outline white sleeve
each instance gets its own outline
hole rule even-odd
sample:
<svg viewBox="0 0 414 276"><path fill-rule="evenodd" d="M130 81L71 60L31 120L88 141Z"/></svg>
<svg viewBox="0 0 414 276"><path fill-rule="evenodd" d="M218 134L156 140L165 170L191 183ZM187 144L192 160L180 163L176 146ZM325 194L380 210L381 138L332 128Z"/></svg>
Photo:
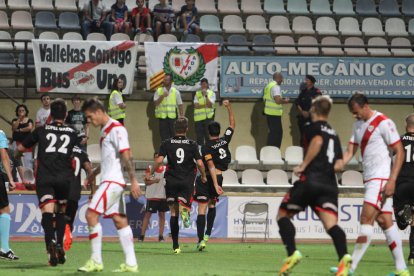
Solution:
<svg viewBox="0 0 414 276"><path fill-rule="evenodd" d="M198 98L195 94L194 98L193 103L198 104L199 103Z"/></svg>
<svg viewBox="0 0 414 276"><path fill-rule="evenodd" d="M395 144L400 141L400 137L397 130L395 123L392 120L388 119L386 120L384 120L379 126L381 134L381 135L388 146L391 146Z"/></svg>
<svg viewBox="0 0 414 276"><path fill-rule="evenodd" d="M180 92L177 90L176 91L176 101L177 105L181 105L183 104Z"/></svg>
<svg viewBox="0 0 414 276"><path fill-rule="evenodd" d="M119 126L120 127L115 127L111 132L111 141L114 146L116 151L120 153L130 149L130 147L128 139L128 135L127 131L125 127Z"/></svg>
<svg viewBox="0 0 414 276"><path fill-rule="evenodd" d="M115 94L113 98L113 103L114 105L118 105L122 103L123 103L123 99L122 99L121 95L117 94Z"/></svg>
<svg viewBox="0 0 414 276"><path fill-rule="evenodd" d="M272 87L271 92L272 98L274 98L276 96L281 96L281 90L279 85L276 85Z"/></svg>

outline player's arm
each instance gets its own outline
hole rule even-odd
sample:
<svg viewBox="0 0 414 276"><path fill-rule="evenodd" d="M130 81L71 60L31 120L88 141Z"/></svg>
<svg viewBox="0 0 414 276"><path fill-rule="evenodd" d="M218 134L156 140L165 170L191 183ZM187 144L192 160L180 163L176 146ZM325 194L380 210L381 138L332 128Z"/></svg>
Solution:
<svg viewBox="0 0 414 276"><path fill-rule="evenodd" d="M224 100L223 103L223 105L227 108L229 121L229 126L234 130L236 126L236 124L234 114L232 109L231 104L229 100Z"/></svg>
<svg viewBox="0 0 414 276"><path fill-rule="evenodd" d="M94 173L94 171L92 165L90 161L85 161L82 166L82 167L85 171L87 176L88 177ZM90 187L91 193L92 196L95 193L96 189L96 174L95 176L91 182L88 182Z"/></svg>
<svg viewBox="0 0 414 276"><path fill-rule="evenodd" d="M131 193L136 200L141 194L141 191L137 180L135 174L135 170L132 157L131 150L127 150L123 151L121 154L121 159L126 170L129 176L131 184L131 190L130 188Z"/></svg>
<svg viewBox="0 0 414 276"><path fill-rule="evenodd" d="M9 181L9 186L12 191L14 189L16 185L15 186L14 180L12 174L12 170L10 164L10 159L8 153L7 148L0 148L1 160Z"/></svg>
<svg viewBox="0 0 414 276"><path fill-rule="evenodd" d="M217 193L217 194L221 195L223 192L223 190L218 184L216 172L216 169L213 160L209 160L208 162L207 160L207 165L216 191Z"/></svg>
<svg viewBox="0 0 414 276"><path fill-rule="evenodd" d="M337 159L335 163L334 168L335 172L342 172L344 170L344 166L345 164L343 160L344 159Z"/></svg>
<svg viewBox="0 0 414 276"><path fill-rule="evenodd" d="M307 167L312 161L319 153L321 149L323 144L323 140L322 136L318 135L317 135L312 138L305 157L302 163L298 166L293 169L294 173L297 175L299 175L304 172Z"/></svg>
<svg viewBox="0 0 414 276"><path fill-rule="evenodd" d="M405 153L401 142L396 143L390 146L393 152L394 152L395 158L391 169L391 173L386 185L384 189L385 197L390 197L394 194L396 182L399 173L405 158Z"/></svg>
<svg viewBox="0 0 414 276"><path fill-rule="evenodd" d="M149 168L148 168L145 173L144 180L145 185L149 186L150 185L158 183L161 180L158 178L152 178L153 174L149 174L151 173L151 169Z"/></svg>
<svg viewBox="0 0 414 276"><path fill-rule="evenodd" d="M155 172L162 164L164 159L164 156L159 154L157 158L154 161L154 163L149 173L149 177L151 177Z"/></svg>
<svg viewBox="0 0 414 276"><path fill-rule="evenodd" d="M196 162L197 167L201 174L201 179L203 183L207 182L206 174L205 169L205 167L201 159L197 159ZM217 179L216 180L217 182Z"/></svg>

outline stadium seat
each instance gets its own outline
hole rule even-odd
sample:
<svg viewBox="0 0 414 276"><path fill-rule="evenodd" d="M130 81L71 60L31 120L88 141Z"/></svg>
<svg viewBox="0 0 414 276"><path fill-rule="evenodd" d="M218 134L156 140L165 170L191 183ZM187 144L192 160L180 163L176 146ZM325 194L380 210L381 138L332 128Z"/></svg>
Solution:
<svg viewBox="0 0 414 276"><path fill-rule="evenodd" d="M306 0L288 0L287 5L287 9L288 13L295 15L308 15L309 13L307 6Z"/></svg>
<svg viewBox="0 0 414 276"><path fill-rule="evenodd" d="M242 223L243 221L242 234L242 243L247 239L247 233L264 233L264 240L266 241L269 237L269 204L263 202L251 201L253 202L248 202L244 205L243 212L243 216ZM247 224L253 224L254 227L247 229ZM264 224L264 230L262 227L258 227L258 224Z"/></svg>
<svg viewBox="0 0 414 276"><path fill-rule="evenodd" d="M107 40L104 34L100 33L91 33L87 36L86 40L93 41L105 41Z"/></svg>
<svg viewBox="0 0 414 276"><path fill-rule="evenodd" d="M381 15L390 16L401 16L401 15L398 4L396 0L381 0L379 4L378 10Z"/></svg>
<svg viewBox="0 0 414 276"><path fill-rule="evenodd" d="M261 34L265 33L269 33L269 30L268 30L266 25L266 21L264 17L260 15L251 15L247 17L246 22L246 29L247 33L252 34L257 34L257 33Z"/></svg>
<svg viewBox="0 0 414 276"><path fill-rule="evenodd" d="M0 70L5 71L16 71L17 69L16 62L14 57L13 54L0 52Z"/></svg>
<svg viewBox="0 0 414 276"><path fill-rule="evenodd" d="M331 7L329 1L330 0L311 0L310 7L310 12L315 15L332 15Z"/></svg>
<svg viewBox="0 0 414 276"><path fill-rule="evenodd" d="M334 19L330 17L319 17L316 22L315 28L317 33L320 35L330 35L337 36L338 34L337 27L336 29L336 24Z"/></svg>
<svg viewBox="0 0 414 276"><path fill-rule="evenodd" d="M145 73L147 69L146 66L146 59L144 55L140 55L142 56L139 56L138 61L138 69L140 73Z"/></svg>
<svg viewBox="0 0 414 276"><path fill-rule="evenodd" d="M180 12L183 5L186 5L185 0L172 0L172 4L171 5L174 11L176 12Z"/></svg>
<svg viewBox="0 0 414 276"><path fill-rule="evenodd" d="M30 40L35 39L34 33L29 31L20 31L15 34L14 39L19 40ZM14 44L16 49L19 50L24 50L25 48L25 42L15 42ZM28 42L27 44L27 48L28 50L32 50L32 42Z"/></svg>
<svg viewBox="0 0 414 276"><path fill-rule="evenodd" d="M268 172L266 178L266 184L269 185L289 186L291 186L290 185L287 173L283 170L277 169L273 169L269 171Z"/></svg>
<svg viewBox="0 0 414 276"><path fill-rule="evenodd" d="M312 22L310 18L305 16L298 16L294 18L292 24L292 30L294 33L295 34L307 35L311 35L315 34L315 30L314 30Z"/></svg>
<svg viewBox="0 0 414 276"><path fill-rule="evenodd" d="M140 42L138 43L142 44L146 42L154 42L154 37L152 35L144 34L146 33L143 33L135 35L134 40L135 41Z"/></svg>
<svg viewBox="0 0 414 276"><path fill-rule="evenodd" d="M57 0L59 1L55 1L55 6L56 10L62 12L62 11L73 12L77 12L78 10L78 8L76 4L76 0Z"/></svg>
<svg viewBox="0 0 414 276"><path fill-rule="evenodd" d="M368 40L368 51L369 55L374 56L391 56L391 52L388 50L388 46L387 42L384 38L380 37L373 37ZM369 46L384 46L384 48L369 48Z"/></svg>
<svg viewBox="0 0 414 276"><path fill-rule="evenodd" d="M263 10L261 6L261 1L259 0L241 0L241 10L243 14L263 14Z"/></svg>
<svg viewBox="0 0 414 276"><path fill-rule="evenodd" d="M273 16L270 18L269 25L269 29L272 34L292 34L292 30L291 30L288 18L284 16Z"/></svg>
<svg viewBox="0 0 414 276"><path fill-rule="evenodd" d="M204 15L200 17L200 26L201 30L205 33L221 33L222 31L220 24L219 18L215 15Z"/></svg>
<svg viewBox="0 0 414 276"><path fill-rule="evenodd" d="M83 38L81 34L77 32L68 32L63 35L62 40L83 40Z"/></svg>
<svg viewBox="0 0 414 276"><path fill-rule="evenodd" d="M345 47L344 46L344 51L347 56L366 56L368 55L366 49L365 51L364 43L362 39L358 37L348 37L350 38L346 38L344 43ZM345 46L363 46L360 48L348 48Z"/></svg>
<svg viewBox="0 0 414 276"><path fill-rule="evenodd" d="M338 29L340 34L343 36L361 36L362 34L362 32L360 30L359 24L356 18L350 17L344 17L339 20L339 25Z"/></svg>
<svg viewBox="0 0 414 276"><path fill-rule="evenodd" d="M318 43L315 37L309 36L302 36L304 37L300 37L298 41L298 50L301 55L318 55L319 53ZM302 46L306 46L309 45L314 46L312 47L300 47Z"/></svg>
<svg viewBox="0 0 414 276"><path fill-rule="evenodd" d="M8 21L8 17L6 12L0 10L0 29L2 29L9 30L10 28L9 22Z"/></svg>
<svg viewBox="0 0 414 276"><path fill-rule="evenodd" d="M238 6L238 1L236 0L218 0L218 12L221 14L240 14L240 10Z"/></svg>
<svg viewBox="0 0 414 276"><path fill-rule="evenodd" d="M78 5L80 13L81 12L82 12L85 5L85 4L89 3L89 0L79 0ZM103 3L106 1L102 1ZM107 9L109 8L107 7L106 7Z"/></svg>
<svg viewBox="0 0 414 276"><path fill-rule="evenodd" d="M238 178L237 174L234 170L230 169L228 169L222 173L223 179L223 186L230 185L238 185L240 184Z"/></svg>
<svg viewBox="0 0 414 276"><path fill-rule="evenodd" d="M192 42L197 43L201 42L201 38L198 35L194 34L189 34L182 36L182 41L185 42Z"/></svg>
<svg viewBox="0 0 414 276"><path fill-rule="evenodd" d="M20 53L18 56L18 61L17 66L20 70L24 70L25 66L25 55L24 53ZM32 53L28 53L27 56L27 68L30 70L34 70L34 58Z"/></svg>
<svg viewBox="0 0 414 276"><path fill-rule="evenodd" d="M376 6L373 0L357 0L355 8L356 12L358 15L367 16L377 16L378 14L376 10Z"/></svg>
<svg viewBox="0 0 414 276"><path fill-rule="evenodd" d="M276 53L279 55L296 55L297 53L297 51L294 45L295 45L295 43L293 37L289 36L279 36L275 38L275 45ZM291 47L287 46L278 46L281 45L292 45Z"/></svg>
<svg viewBox="0 0 414 276"><path fill-rule="evenodd" d="M295 174L292 172L291 177L291 182L290 182L292 186L297 180L298 182L299 178L296 174Z"/></svg>
<svg viewBox="0 0 414 276"><path fill-rule="evenodd" d="M365 36L385 36L385 32L383 30L381 21L377 18L369 17L371 18L365 18L362 23L362 31Z"/></svg>
<svg viewBox="0 0 414 276"><path fill-rule="evenodd" d="M404 20L400 18L390 18L386 20L385 25L385 31L388 37L389 36L408 36L408 32L407 32Z"/></svg>
<svg viewBox="0 0 414 276"><path fill-rule="evenodd" d="M0 10L6 10L7 9L6 0L0 0Z"/></svg>
<svg viewBox="0 0 414 276"><path fill-rule="evenodd" d="M263 182L263 177L262 173L258 170L254 169L247 169L242 172L242 179L241 184L246 185L265 185L264 180Z"/></svg>
<svg viewBox="0 0 414 276"><path fill-rule="evenodd" d="M89 156L90 161L93 163L100 163L101 161L101 154L100 145L98 144L89 144L91 145L87 145L87 152Z"/></svg>
<svg viewBox="0 0 414 276"><path fill-rule="evenodd" d="M282 159L281 152L279 148L272 146L264 146L266 147L262 147L260 151L260 161L261 161L263 165L284 165L284 161Z"/></svg>
<svg viewBox="0 0 414 276"><path fill-rule="evenodd" d="M199 13L217 14L217 10L216 8L215 1L213 0L197 0L195 1L195 5L197 8Z"/></svg>
<svg viewBox="0 0 414 276"><path fill-rule="evenodd" d="M243 35L239 35L235 34L237 35L232 35L228 37L227 43L232 46L227 46L227 50L231 52L234 52L248 54L250 53L250 49L245 45L249 44L245 36ZM239 45L241 46L236 46Z"/></svg>
<svg viewBox="0 0 414 276"><path fill-rule="evenodd" d="M210 34L206 36L205 35L204 42L209 43L217 43L223 46L224 40L223 36L216 34ZM222 46L219 46L218 52L220 53L222 49Z"/></svg>
<svg viewBox="0 0 414 276"><path fill-rule="evenodd" d="M410 35L414 35L414 18L410 20L409 19L408 26L408 32Z"/></svg>
<svg viewBox="0 0 414 276"><path fill-rule="evenodd" d="M341 43L338 37L334 37L330 36L328 37L326 37L322 38L321 43L321 51L322 55L333 56L340 56L344 55L344 52L341 47L335 48L337 47L326 47L323 45L336 45L340 46L342 44Z"/></svg>
<svg viewBox="0 0 414 276"><path fill-rule="evenodd" d="M30 10L31 8L28 0L9 0L7 4L8 4L8 8L11 10Z"/></svg>
<svg viewBox="0 0 414 276"><path fill-rule="evenodd" d="M111 35L110 41L125 41L130 40L130 38L127 34L123 33L115 33Z"/></svg>
<svg viewBox="0 0 414 276"><path fill-rule="evenodd" d="M49 31L46 31L41 33L40 34L38 38L40 39L49 40L59 40L59 35L57 33Z"/></svg>
<svg viewBox="0 0 414 276"><path fill-rule="evenodd" d="M77 14L72 12L64 12L59 15L59 28L63 30L79 30L81 29L80 26L79 18Z"/></svg>
<svg viewBox="0 0 414 276"><path fill-rule="evenodd" d="M283 0L264 0L264 9L265 13L270 15L281 14L285 15L286 13L286 12Z"/></svg>
<svg viewBox="0 0 414 276"><path fill-rule="evenodd" d="M13 50L14 48L14 47L11 41L7 42L3 41L0 41L0 50ZM11 36L9 32L5 31L0 31L0 40L11 40Z"/></svg>
<svg viewBox="0 0 414 276"><path fill-rule="evenodd" d="M178 42L177 37L175 35L171 34L161 34L158 38L158 42Z"/></svg>
<svg viewBox="0 0 414 276"><path fill-rule="evenodd" d="M363 186L363 177L361 173L357 171L351 170L347 170L342 173L342 177L341 180L342 186Z"/></svg>
<svg viewBox="0 0 414 276"><path fill-rule="evenodd" d="M38 29L46 29L57 30L58 28L56 24L55 16L53 12L47 11L40 11L36 13L35 20L35 27Z"/></svg>
<svg viewBox="0 0 414 276"><path fill-rule="evenodd" d="M287 163L287 165L299 165L303 160L303 148L298 146L290 146L286 148L285 153L285 160Z"/></svg>
<svg viewBox="0 0 414 276"><path fill-rule="evenodd" d="M414 1L410 0L402 0L401 8L402 12L405 16L414 16Z"/></svg>
<svg viewBox="0 0 414 276"><path fill-rule="evenodd" d="M275 53L275 51L274 46L272 38L268 35L256 35L253 39L253 46L252 48L254 52L259 53L266 54L271 54ZM261 45L262 46L257 46L257 45Z"/></svg>
<svg viewBox="0 0 414 276"><path fill-rule="evenodd" d="M32 0L31 2L31 6L33 11L52 11L54 10L53 1L51 0Z"/></svg>
<svg viewBox="0 0 414 276"><path fill-rule="evenodd" d="M334 14L342 16L355 16L355 13L353 9L353 5L351 1L352 0L334 0L333 3L333 10Z"/></svg>
<svg viewBox="0 0 414 276"><path fill-rule="evenodd" d="M236 160L238 164L247 165L256 165L260 163L258 159L257 158L256 150L254 147L246 145L242 145L244 146L238 146L236 149L235 160Z"/></svg>
<svg viewBox="0 0 414 276"><path fill-rule="evenodd" d="M11 20L11 25L13 30L33 30L33 26L31 14L29 12L25 11L15 11L12 13Z"/></svg>
<svg viewBox="0 0 414 276"><path fill-rule="evenodd" d="M410 41L406 38L393 38L391 42L391 51L394 56L414 56L414 51L413 53L412 48L408 48L404 49L393 48L393 46L406 46L411 47L411 45Z"/></svg>
<svg viewBox="0 0 414 276"><path fill-rule="evenodd" d="M240 16L234 15L226 15L223 19L223 31L226 33L245 33L245 28L244 30L242 19Z"/></svg>

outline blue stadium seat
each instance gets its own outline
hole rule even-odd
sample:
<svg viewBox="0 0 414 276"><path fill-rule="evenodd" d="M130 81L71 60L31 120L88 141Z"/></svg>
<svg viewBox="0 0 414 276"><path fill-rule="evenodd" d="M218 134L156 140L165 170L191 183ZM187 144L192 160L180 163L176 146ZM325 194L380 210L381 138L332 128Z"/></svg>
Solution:
<svg viewBox="0 0 414 276"><path fill-rule="evenodd" d="M8 53L0 53L0 70L3 71L13 71L17 70L17 69L14 57L12 54Z"/></svg>
<svg viewBox="0 0 414 276"><path fill-rule="evenodd" d="M402 3L401 7L402 13L406 16L414 16L414 1L410 0L403 0Z"/></svg>
<svg viewBox="0 0 414 276"><path fill-rule="evenodd" d="M355 11L354 13L353 6L351 0L334 0L333 5L333 11L336 15L347 16L355 16Z"/></svg>
<svg viewBox="0 0 414 276"><path fill-rule="evenodd" d="M283 0L265 0L264 3L264 12L270 15L282 14L285 15L286 13Z"/></svg>
<svg viewBox="0 0 414 276"><path fill-rule="evenodd" d="M310 12L315 15L332 15L332 13L329 1L327 0L312 0L310 4Z"/></svg>
<svg viewBox="0 0 414 276"><path fill-rule="evenodd" d="M199 36L195 34L188 34L183 36L182 37L182 42L193 42L197 43L202 41L201 40Z"/></svg>
<svg viewBox="0 0 414 276"><path fill-rule="evenodd" d="M227 46L228 51L233 52L242 53L246 54L250 53L250 49L246 46L248 43L248 42L245 36L236 34L237 35L233 35L229 36L227 41L229 44L236 45L242 45L240 46Z"/></svg>
<svg viewBox="0 0 414 276"><path fill-rule="evenodd" d="M357 14L365 16L374 16L378 15L377 11L376 10L376 6L373 0L357 0L356 7L355 7Z"/></svg>
<svg viewBox="0 0 414 276"><path fill-rule="evenodd" d="M54 30L58 29L56 22L54 13L49 11L39 11L41 12L37 12L35 18L35 27L38 29L49 29Z"/></svg>
<svg viewBox="0 0 414 276"><path fill-rule="evenodd" d="M215 15L202 15L200 19L200 27L203 32L208 33L221 33L222 31L220 24L219 18Z"/></svg>
<svg viewBox="0 0 414 276"><path fill-rule="evenodd" d="M72 12L64 12L59 15L59 28L61 28L63 30L80 30L80 27L79 18L77 14Z"/></svg>
<svg viewBox="0 0 414 276"><path fill-rule="evenodd" d="M274 45L272 38L268 35L256 35L253 39L253 46L252 48L254 52L258 53L267 54L265 53L272 54L275 52ZM259 47L254 45L262 45L267 47Z"/></svg>
<svg viewBox="0 0 414 276"><path fill-rule="evenodd" d="M382 0L379 5L378 9L380 14L382 15L389 16L399 16L401 15L398 4L396 0Z"/></svg>
<svg viewBox="0 0 414 276"><path fill-rule="evenodd" d="M288 13L298 15L308 15L309 13L307 6L306 0L288 0L287 7L287 9Z"/></svg>

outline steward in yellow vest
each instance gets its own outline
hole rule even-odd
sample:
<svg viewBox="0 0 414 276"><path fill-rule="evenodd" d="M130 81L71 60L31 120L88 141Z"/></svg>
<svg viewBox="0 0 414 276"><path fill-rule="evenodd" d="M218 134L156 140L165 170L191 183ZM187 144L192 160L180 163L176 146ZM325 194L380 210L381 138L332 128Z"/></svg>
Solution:
<svg viewBox="0 0 414 276"><path fill-rule="evenodd" d="M124 83L122 79L116 78L113 83L112 88L113 89L110 95L109 100L108 115L112 118L119 121L122 124L124 124L124 120L126 116L125 110L126 106L123 100L122 94L122 90L124 87Z"/></svg>
<svg viewBox="0 0 414 276"><path fill-rule="evenodd" d="M194 117L197 140L198 145L202 145L209 140L208 129L208 124L214 120L215 103L216 97L215 93L211 90L209 88L208 80L205 78L203 78L200 83L201 89L195 93L194 102Z"/></svg>

